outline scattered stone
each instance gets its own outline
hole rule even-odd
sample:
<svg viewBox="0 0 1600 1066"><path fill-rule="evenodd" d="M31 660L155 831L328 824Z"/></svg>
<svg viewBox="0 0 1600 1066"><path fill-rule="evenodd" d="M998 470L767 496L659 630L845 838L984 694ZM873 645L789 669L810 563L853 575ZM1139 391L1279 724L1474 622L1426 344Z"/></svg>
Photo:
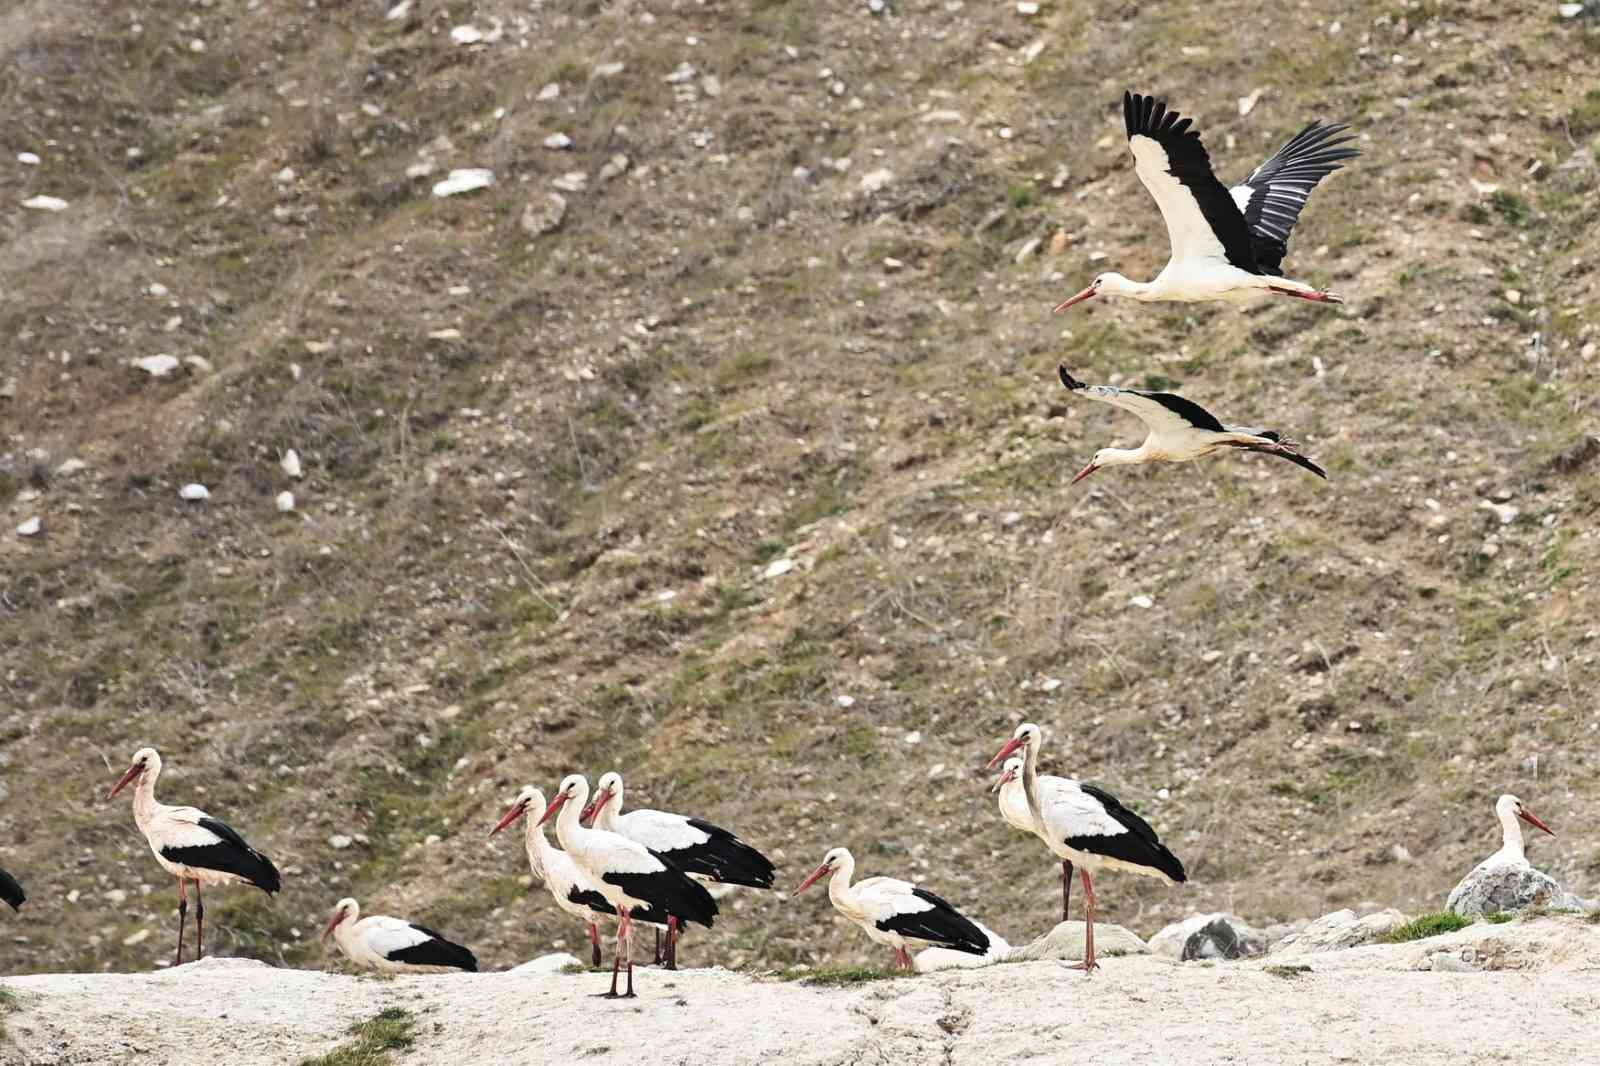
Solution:
<svg viewBox="0 0 1600 1066"><path fill-rule="evenodd" d="M328 843L330 847L336 850L344 850L350 848L354 842L351 836L340 834L336 834L328 837Z"/></svg>
<svg viewBox="0 0 1600 1066"><path fill-rule="evenodd" d="M154 355L130 360L130 365L145 372L153 377L164 377L181 365L178 359L168 354L161 353Z"/></svg>
<svg viewBox="0 0 1600 1066"><path fill-rule="evenodd" d="M33 516L24 521L16 527L16 532L18 536L25 537L30 537L39 533L42 527L42 519L38 516Z"/></svg>
<svg viewBox="0 0 1600 1066"><path fill-rule="evenodd" d="M22 206L25 208L55 212L66 210L69 206L68 202L56 197L45 195L36 195L22 202Z"/></svg>
<svg viewBox="0 0 1600 1066"><path fill-rule="evenodd" d="M508 973L533 974L556 974L570 971L577 972L585 969L584 964L573 955L563 952L557 952L543 955L512 968Z"/></svg>
<svg viewBox="0 0 1600 1066"><path fill-rule="evenodd" d="M294 479L300 479L303 475L303 469L298 455L295 449L291 448L285 451L280 460L280 467L285 475Z"/></svg>
<svg viewBox="0 0 1600 1066"><path fill-rule="evenodd" d="M1038 14L1040 10L1041 5L1033 0L1019 0L1016 4L1016 9L1019 14L1025 17L1030 17Z"/></svg>
<svg viewBox="0 0 1600 1066"><path fill-rule="evenodd" d="M1030 64L1036 60L1046 48L1046 42L1044 38L1039 38L1023 48L1021 55L1024 65Z"/></svg>
<svg viewBox="0 0 1600 1066"><path fill-rule="evenodd" d="M492 170L481 168L451 169L446 179L434 184L431 194L439 199L489 187L494 184L494 175Z"/></svg>
<svg viewBox="0 0 1600 1066"><path fill-rule="evenodd" d="M835 701L840 708L848 708L853 707L856 701L852 696L846 695L838 695Z"/></svg>
<svg viewBox="0 0 1600 1066"><path fill-rule="evenodd" d="M1446 909L1467 918L1502 912L1514 912L1560 904L1564 894L1560 886L1553 878L1523 862L1496 863L1491 860L1475 868L1452 889L1447 899Z"/></svg>
<svg viewBox="0 0 1600 1066"><path fill-rule="evenodd" d="M24 165L37 166L41 164L41 157L32 152L24 151L18 153L16 157L19 163Z"/></svg>
<svg viewBox="0 0 1600 1066"><path fill-rule="evenodd" d="M1569 473L1578 469L1600 454L1600 438L1590 434L1581 434L1575 442L1552 459L1548 464L1549 468L1559 473Z"/></svg>
<svg viewBox="0 0 1600 1066"><path fill-rule="evenodd" d="M1082 959L1084 946L1084 922L1075 920L1060 922L1050 931L1028 944L1016 947L1006 956L1008 961L1043 960L1048 959L1078 961ZM1107 957L1135 954L1149 954L1151 949L1142 939L1121 925L1097 923L1095 927L1096 956Z"/></svg>
<svg viewBox="0 0 1600 1066"><path fill-rule="evenodd" d="M1353 910L1346 909L1331 913L1315 920L1296 933L1292 933L1272 946L1269 953L1275 957L1281 955L1289 957L1323 951L1340 950L1368 943L1406 923L1408 918L1397 910L1390 908L1358 919Z"/></svg>
<svg viewBox="0 0 1600 1066"><path fill-rule="evenodd" d="M700 84L702 93L709 98L719 98L722 91L720 80L715 74L707 74L702 76Z"/></svg>
<svg viewBox="0 0 1600 1066"><path fill-rule="evenodd" d="M290 513L294 511L296 503L295 498L292 492L286 490L279 493L275 499L275 505L278 511L282 513Z"/></svg>
<svg viewBox="0 0 1600 1066"><path fill-rule="evenodd" d="M610 78L620 75L626 68L622 61L599 64L593 69L591 77L597 79Z"/></svg>
<svg viewBox="0 0 1600 1066"><path fill-rule="evenodd" d="M55 472L58 477L69 477L87 468L88 464L80 458L69 458L57 467Z"/></svg>
<svg viewBox="0 0 1600 1066"><path fill-rule="evenodd" d="M1579 16L1584 10L1585 4L1581 3L1564 3L1557 6L1558 15L1565 19L1570 19Z"/></svg>
<svg viewBox="0 0 1600 1066"><path fill-rule="evenodd" d="M885 271L892 273L903 269L905 265L903 261L893 257L886 257L881 261Z"/></svg>
<svg viewBox="0 0 1600 1066"><path fill-rule="evenodd" d="M1474 962L1460 957L1447 951L1440 951L1429 957L1429 969L1435 972L1451 972L1458 973L1477 972L1481 970L1481 966Z"/></svg>
<svg viewBox="0 0 1600 1066"><path fill-rule="evenodd" d="M553 179L552 184L554 188L560 191L570 193L581 193L587 188L588 177L585 171L572 171Z"/></svg>
<svg viewBox="0 0 1600 1066"><path fill-rule="evenodd" d="M909 746L915 746L920 744L924 738L920 731L914 730L904 735L903 742Z"/></svg>
<svg viewBox="0 0 1600 1066"><path fill-rule="evenodd" d="M1142 609L1151 609L1154 604L1153 599L1146 595L1137 595L1129 599L1130 606Z"/></svg>
<svg viewBox="0 0 1600 1066"><path fill-rule="evenodd" d="M1239 98L1237 102L1238 106L1238 112L1241 117L1247 116L1254 108L1263 94L1264 90L1258 88L1247 96Z"/></svg>
<svg viewBox="0 0 1600 1066"><path fill-rule="evenodd" d="M543 145L546 149L555 150L568 150L572 148L573 143L570 137L563 132L556 132L544 138Z"/></svg>
<svg viewBox="0 0 1600 1066"><path fill-rule="evenodd" d="M1507 525L1513 522L1520 514L1520 510L1515 506L1508 504L1498 504L1488 500L1480 500L1479 508L1492 512L1496 517L1501 525Z"/></svg>
<svg viewBox="0 0 1600 1066"><path fill-rule="evenodd" d="M1043 242L1042 238L1034 237L1025 241L1015 255L1014 260L1017 265L1022 265L1035 254Z"/></svg>
<svg viewBox="0 0 1600 1066"><path fill-rule="evenodd" d="M919 121L926 124L957 124L963 122L963 116L961 112L954 110L933 110L923 113L920 117Z"/></svg>
<svg viewBox="0 0 1600 1066"><path fill-rule="evenodd" d="M765 568L762 575L765 580L781 576L790 572L795 568L795 560L786 557L775 560Z"/></svg>
<svg viewBox="0 0 1600 1066"><path fill-rule="evenodd" d="M19 387L16 377L8 377L0 382L0 399L12 400L16 397Z"/></svg>
<svg viewBox="0 0 1600 1066"><path fill-rule="evenodd" d="M209 498L210 492L204 485L197 483L189 483L181 487L179 494L181 498L187 501L203 501Z"/></svg>
<svg viewBox="0 0 1600 1066"><path fill-rule="evenodd" d="M549 192L542 198L534 197L525 207L521 217L520 224L523 231L530 236L538 236L554 231L562 224L567 208L567 200L557 192Z"/></svg>
<svg viewBox="0 0 1600 1066"><path fill-rule="evenodd" d="M485 33L469 23L451 28L450 35L452 42L458 45L469 45L482 42L485 37Z"/></svg>
<svg viewBox="0 0 1600 1066"><path fill-rule="evenodd" d="M294 182L297 176L295 170L291 167L286 166L273 175L274 182L280 184L288 184Z"/></svg>
<svg viewBox="0 0 1600 1066"><path fill-rule="evenodd" d="M606 183L620 176L628 170L630 165L630 159L626 154L616 153L601 167L597 174L597 180L601 183Z"/></svg>
<svg viewBox="0 0 1600 1066"><path fill-rule="evenodd" d="M560 83L552 82L543 86L536 95L537 101L546 101L558 98L561 92Z"/></svg>
<svg viewBox="0 0 1600 1066"><path fill-rule="evenodd" d="M185 356L182 362L196 372L208 374L214 372L214 366L210 361L203 357L195 355Z"/></svg>
<svg viewBox="0 0 1600 1066"><path fill-rule="evenodd" d="M401 3L396 4L387 11L385 15L386 21L397 21L406 17L409 13L411 9L413 0L401 0Z"/></svg>
<svg viewBox="0 0 1600 1066"><path fill-rule="evenodd" d="M144 928L123 939L122 944L130 947L138 945L150 937L152 931L148 928Z"/></svg>
<svg viewBox="0 0 1600 1066"><path fill-rule="evenodd" d="M863 193L872 194L881 190L893 182L895 176L893 172L886 168L877 168L863 175L860 181L860 187Z"/></svg>

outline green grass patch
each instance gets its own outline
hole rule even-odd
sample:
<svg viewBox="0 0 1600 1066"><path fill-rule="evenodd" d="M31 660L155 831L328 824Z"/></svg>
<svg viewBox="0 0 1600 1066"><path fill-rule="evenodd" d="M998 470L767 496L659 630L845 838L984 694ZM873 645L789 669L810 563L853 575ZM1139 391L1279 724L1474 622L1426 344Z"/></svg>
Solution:
<svg viewBox="0 0 1600 1066"><path fill-rule="evenodd" d="M881 980L890 980L909 975L902 971L881 967L855 966L832 969L809 969L793 967L773 972L772 976L780 981L798 982L804 985L819 987L846 987Z"/></svg>
<svg viewBox="0 0 1600 1066"><path fill-rule="evenodd" d="M1289 964L1287 965L1273 965L1265 967L1263 972L1287 980L1291 980L1312 972L1311 966L1304 964Z"/></svg>
<svg viewBox="0 0 1600 1066"><path fill-rule="evenodd" d="M20 1003L17 996L10 989L0 988L0 1041L8 1040L9 1036L4 1023L5 1016L20 1009Z"/></svg>
<svg viewBox="0 0 1600 1066"><path fill-rule="evenodd" d="M402 1008L387 1008L372 1018L351 1027L350 1031L356 1038L321 1056L302 1060L301 1066L380 1066L392 1062L389 1051L408 1049L415 1041L417 1024L413 1014Z"/></svg>
<svg viewBox="0 0 1600 1066"><path fill-rule="evenodd" d="M1402 943L1441 935L1459 930L1472 924L1472 919L1447 911L1420 916L1389 932L1378 938L1381 943Z"/></svg>
<svg viewBox="0 0 1600 1066"><path fill-rule="evenodd" d="M1516 916L1511 912L1502 911L1482 916L1484 921L1491 924L1504 924L1513 920Z"/></svg>

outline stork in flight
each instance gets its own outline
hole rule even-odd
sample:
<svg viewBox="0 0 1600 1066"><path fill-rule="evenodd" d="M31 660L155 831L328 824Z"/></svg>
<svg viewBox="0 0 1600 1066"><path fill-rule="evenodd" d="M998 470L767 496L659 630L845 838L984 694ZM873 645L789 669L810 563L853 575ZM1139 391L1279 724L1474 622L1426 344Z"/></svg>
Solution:
<svg viewBox="0 0 1600 1066"><path fill-rule="evenodd" d="M477 960L471 951L427 927L384 915L361 916L357 900L347 897L339 901L322 935L324 942L331 935L341 952L356 965L390 974L411 973L478 972Z"/></svg>
<svg viewBox="0 0 1600 1066"><path fill-rule="evenodd" d="M830 873L829 898L836 909L865 932L872 941L892 948L898 968L914 970L908 947L924 944L941 947L983 957L991 950L991 939L979 926L929 890L895 878L876 876L851 884L856 862L848 849L840 847L829 850L818 867L793 891L796 896Z"/></svg>
<svg viewBox="0 0 1600 1066"><path fill-rule="evenodd" d="M612 770L597 781L595 797L579 817L592 820L592 827L617 834L638 842L671 865L700 881L759 888L772 888L775 878L775 867L763 854L728 830L698 818L649 809L622 812L625 790L622 775ZM669 928L664 962L669 969L676 969L676 930Z"/></svg>
<svg viewBox="0 0 1600 1066"><path fill-rule="evenodd" d="M1125 127L1139 178L1155 200L1167 225L1171 249L1170 261L1152 282L1135 282L1115 272L1101 274L1086 288L1053 308L1057 313L1097 295L1120 296L1147 302L1246 301L1253 296L1268 293L1324 303L1344 303L1341 296L1283 276L1280 267L1289 235L1315 184L1360 152L1346 146L1353 136L1339 137L1349 126L1312 121L1230 191L1216 177L1198 131L1191 128L1191 120L1166 109L1165 100L1124 92Z"/></svg>
<svg viewBox="0 0 1600 1066"><path fill-rule="evenodd" d="M0 899L6 903L16 912L27 898L24 890L20 883L4 869L0 869Z"/></svg>
<svg viewBox="0 0 1600 1066"><path fill-rule="evenodd" d="M155 800L154 790L163 766L157 750L147 747L136 752L130 766L106 798L111 799L130 783L137 781L133 800L134 820L146 838L160 865L179 880L179 933L174 965L181 963L183 931L187 909L186 883L194 883L196 902L197 959L203 955L203 914L202 884L246 883L273 895L281 889L280 873L269 858L249 845L236 831L221 821L193 807L171 807Z"/></svg>
<svg viewBox="0 0 1600 1066"><path fill-rule="evenodd" d="M1063 863L1064 876L1070 878L1073 864L1078 867L1085 895L1085 949L1083 961L1075 966L1090 974L1096 967L1093 933L1095 898L1089 873L1116 870L1159 879L1171 885L1187 880L1182 863L1160 840L1149 824L1103 789L1066 778L1037 774L1038 753L1042 743L1042 731L1037 724L1023 723L989 763L990 769L1018 752L1023 751L1022 781L1024 797L1032 819L1032 830Z"/></svg>
<svg viewBox="0 0 1600 1066"><path fill-rule="evenodd" d="M1145 423L1149 434L1137 449L1104 448L1071 480L1074 484L1104 466L1138 464L1157 461L1186 462L1227 448L1266 453L1283 458L1326 480L1326 470L1298 452L1298 445L1274 430L1225 425L1200 405L1171 393L1142 391L1103 385L1087 385L1073 377L1065 366L1058 366L1059 379L1069 391L1134 413Z"/></svg>

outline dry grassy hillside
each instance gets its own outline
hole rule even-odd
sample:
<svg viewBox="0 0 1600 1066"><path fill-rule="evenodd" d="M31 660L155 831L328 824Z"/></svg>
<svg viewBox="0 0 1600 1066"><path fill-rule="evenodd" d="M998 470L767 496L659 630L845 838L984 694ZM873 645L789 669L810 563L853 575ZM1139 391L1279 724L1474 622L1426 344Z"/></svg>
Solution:
<svg viewBox="0 0 1600 1066"><path fill-rule="evenodd" d="M1599 890L1600 458L1581 442L1596 431L1600 25L1557 18L1554 3L1131 4L888 1L588 2L380 2L19 0L0 17L0 668L0 858L34 896L22 915L1 918L0 972L145 968L171 956L173 893L109 786L141 744L164 752L163 796L228 817L285 868L285 893L213 892L208 925L217 949L297 965L330 965L313 932L339 895L437 924L499 966L582 934L528 883L519 841L484 836L518 786L620 767L636 802L705 814L769 849L791 888L830 845L848 843L868 870L919 876L1014 938L1048 924L1060 902L1049 859L998 819L980 766L1019 719L1047 727L1047 769L1102 781L1152 820L1190 867L1182 892L1108 877L1100 910L1145 932L1194 908L1230 907L1258 922L1368 900L1432 910L1460 873L1496 845L1491 799L1513 789L1560 832L1534 859L1586 895ZM1319 188L1290 247L1290 273L1347 295L1347 306L1147 307L1096 300L1057 318L1048 309L1103 268L1150 277L1167 245L1120 136L1120 94L1128 87L1163 93L1200 122L1222 174L1237 179L1312 115L1351 120L1365 155ZM1326 484L1267 456L1067 478L1101 445L1137 442L1137 423L1059 388L1058 360L1088 379L1173 387L1231 418L1288 428L1332 473ZM865 940L828 919L825 900L742 894L684 961L763 965L866 957ZM491 167L489 190L438 200L428 190L453 167ZM127 363L159 352L206 361L155 379ZM69 201L60 213L19 207L39 193ZM278 467L291 447L306 469L294 483Z"/></svg>

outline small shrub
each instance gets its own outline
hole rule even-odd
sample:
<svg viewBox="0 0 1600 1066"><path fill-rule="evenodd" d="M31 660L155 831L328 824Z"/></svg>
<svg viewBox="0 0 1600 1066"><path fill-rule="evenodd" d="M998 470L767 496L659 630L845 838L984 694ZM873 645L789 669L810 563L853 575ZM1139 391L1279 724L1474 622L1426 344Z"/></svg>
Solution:
<svg viewBox="0 0 1600 1066"><path fill-rule="evenodd" d="M774 972L772 976L781 981L797 981L807 986L824 987L845 987L874 981L887 980L909 975L902 971L879 967L857 966L823 970L806 969L794 967Z"/></svg>
<svg viewBox="0 0 1600 1066"><path fill-rule="evenodd" d="M1502 924L1507 923L1513 920L1515 916L1512 912L1503 911L1485 915L1484 920L1491 924Z"/></svg>
<svg viewBox="0 0 1600 1066"><path fill-rule="evenodd" d="M1472 924L1472 919L1447 911L1420 916L1380 937L1380 943L1402 943L1431 937L1453 932Z"/></svg>
<svg viewBox="0 0 1600 1066"><path fill-rule="evenodd" d="M300 1066L384 1066L392 1061L388 1051L408 1049L415 1041L416 1020L410 1012L402 1008L387 1008L368 1020L352 1026L350 1031L356 1038L321 1056L303 1060Z"/></svg>

